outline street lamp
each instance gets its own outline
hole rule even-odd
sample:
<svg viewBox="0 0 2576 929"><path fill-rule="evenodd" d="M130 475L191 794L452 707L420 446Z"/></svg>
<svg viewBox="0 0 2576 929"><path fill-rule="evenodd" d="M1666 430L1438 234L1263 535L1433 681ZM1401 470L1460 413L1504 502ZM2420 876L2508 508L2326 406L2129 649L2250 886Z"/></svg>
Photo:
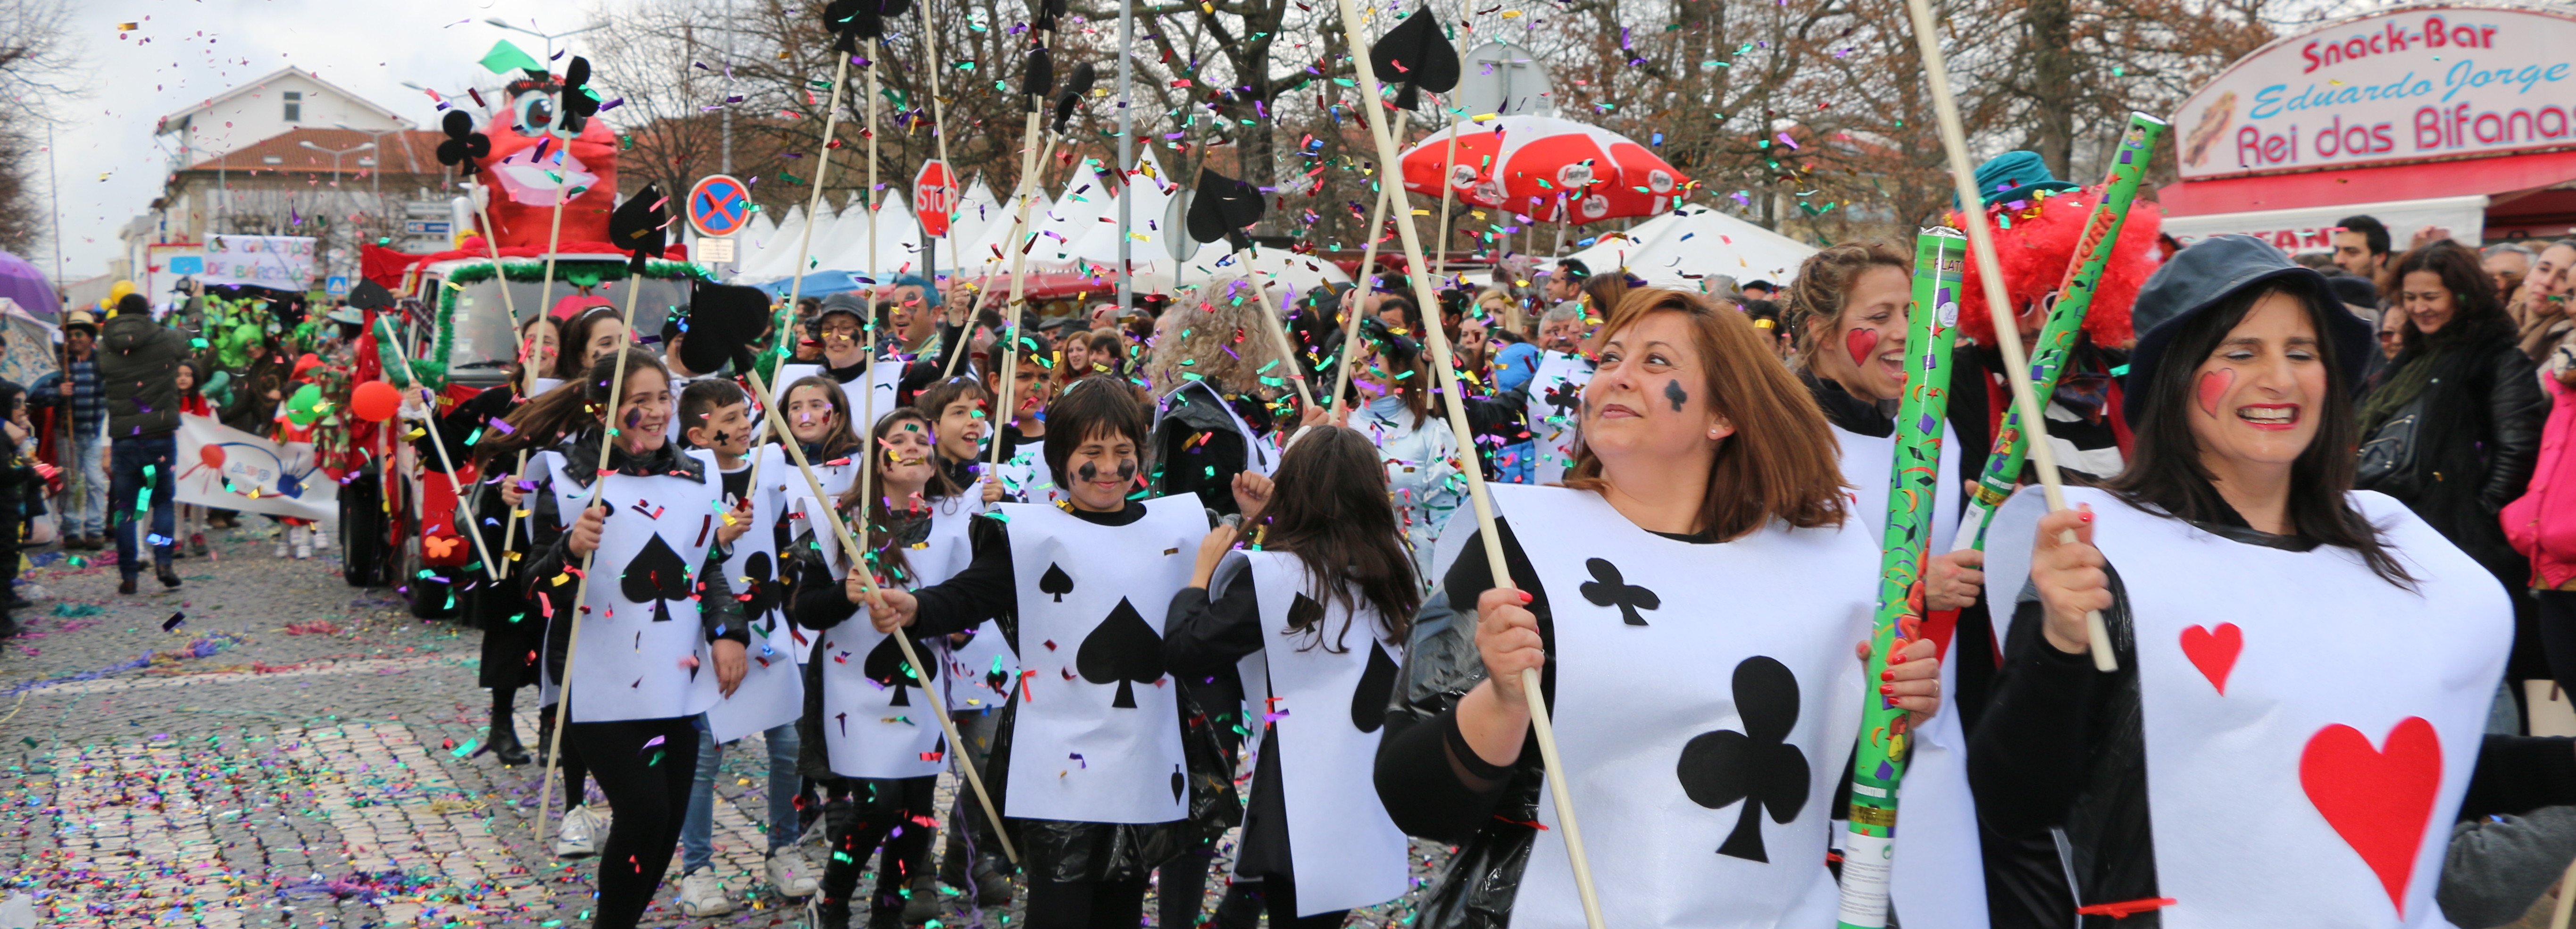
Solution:
<svg viewBox="0 0 2576 929"><path fill-rule="evenodd" d="M382 154L383 150L379 149L376 168L371 174L371 197L373 201L373 208L377 210L381 220L384 209L381 197L381 175L384 169ZM344 122L337 122L334 127L347 131L367 135L370 140L366 145L352 151L362 150L368 147L374 147L383 136L407 131L401 128L389 130L371 130L354 127Z"/></svg>
<svg viewBox="0 0 2576 929"><path fill-rule="evenodd" d="M602 23L565 32L550 34L515 25L499 18L486 18L485 24L538 37L545 42L545 60L550 63L553 58L553 45L555 40L605 27Z"/></svg>

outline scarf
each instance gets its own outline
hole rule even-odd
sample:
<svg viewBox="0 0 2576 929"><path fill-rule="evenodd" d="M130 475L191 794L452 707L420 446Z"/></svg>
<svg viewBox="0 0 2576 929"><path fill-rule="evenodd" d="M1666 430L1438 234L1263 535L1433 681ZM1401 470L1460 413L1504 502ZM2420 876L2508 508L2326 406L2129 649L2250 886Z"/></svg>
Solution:
<svg viewBox="0 0 2576 929"><path fill-rule="evenodd" d="M2435 374L2457 349L2457 341L2444 344L2428 344L2425 351L2388 372L2385 380L2363 398L2356 413L2360 423L2360 434L2365 442L2399 412L2415 401L2431 383Z"/></svg>

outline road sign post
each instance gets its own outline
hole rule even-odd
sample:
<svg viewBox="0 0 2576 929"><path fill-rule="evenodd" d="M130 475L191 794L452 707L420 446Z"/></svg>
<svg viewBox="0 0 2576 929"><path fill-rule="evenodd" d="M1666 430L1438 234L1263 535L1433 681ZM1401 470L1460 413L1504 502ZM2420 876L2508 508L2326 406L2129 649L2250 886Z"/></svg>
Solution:
<svg viewBox="0 0 2576 929"><path fill-rule="evenodd" d="M753 212L746 185L733 177L719 174L703 178L692 188L686 202L685 215L692 228L703 238L724 238L738 234L746 228Z"/></svg>

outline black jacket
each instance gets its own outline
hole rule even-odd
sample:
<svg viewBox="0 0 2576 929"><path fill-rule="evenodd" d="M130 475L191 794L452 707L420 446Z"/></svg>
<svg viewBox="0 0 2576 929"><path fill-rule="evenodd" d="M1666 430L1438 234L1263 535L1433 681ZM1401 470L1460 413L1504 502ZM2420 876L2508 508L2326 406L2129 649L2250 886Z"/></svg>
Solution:
<svg viewBox="0 0 2576 929"><path fill-rule="evenodd" d="M111 439L164 436L175 433L179 423L179 395L176 380L177 365L188 358L188 339L178 331L160 325L145 313L125 313L109 318L101 328L97 364L109 415L108 434Z"/></svg>
<svg viewBox="0 0 2576 929"><path fill-rule="evenodd" d="M2513 588L2528 577L2529 563L2509 545L2499 521L2501 508L2524 493L2534 470L2550 402L2538 382L2534 363L2520 351L2509 332L2500 331L2421 362L2441 365L2417 399L2364 440L2365 445L2394 441L2412 426L2411 451L2396 453L2404 465L2389 474L2364 473L2358 489L2382 491L2396 498Z"/></svg>

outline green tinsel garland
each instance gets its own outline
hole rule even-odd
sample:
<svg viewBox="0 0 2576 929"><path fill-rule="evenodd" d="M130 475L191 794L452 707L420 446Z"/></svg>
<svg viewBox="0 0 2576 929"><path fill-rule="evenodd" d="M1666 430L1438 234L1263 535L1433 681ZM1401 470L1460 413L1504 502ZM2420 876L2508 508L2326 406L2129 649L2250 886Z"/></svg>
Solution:
<svg viewBox="0 0 2576 929"><path fill-rule="evenodd" d="M497 272L514 282L533 283L545 281L546 264L540 259L505 260L498 269L489 259L452 269L440 287L433 349L422 358L412 360L412 369L424 383L443 391L447 380L444 360L452 355L453 319L462 286L491 280ZM555 278L587 288L602 282L625 280L631 274L625 261L557 261ZM694 279L716 282L714 273L693 263L655 260L646 262L645 276L651 279L674 280Z"/></svg>

